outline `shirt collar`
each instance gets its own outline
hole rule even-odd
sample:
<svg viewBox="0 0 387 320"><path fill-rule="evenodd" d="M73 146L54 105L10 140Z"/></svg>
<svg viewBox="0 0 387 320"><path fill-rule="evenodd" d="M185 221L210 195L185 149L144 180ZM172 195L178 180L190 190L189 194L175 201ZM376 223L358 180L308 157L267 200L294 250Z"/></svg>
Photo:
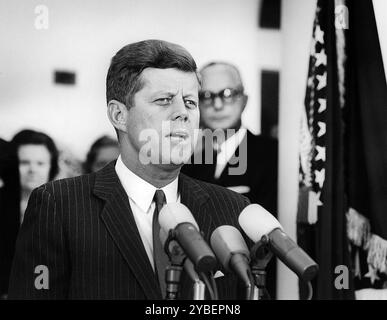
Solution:
<svg viewBox="0 0 387 320"><path fill-rule="evenodd" d="M246 134L247 130L246 128L241 127L236 133L226 140L219 146L218 151L218 155L220 155L219 160L220 160L225 163L229 161L235 152L238 146L240 145Z"/></svg>
<svg viewBox="0 0 387 320"><path fill-rule="evenodd" d="M115 169L121 183L129 198L133 201L146 213L152 203L155 192L158 188L149 183L134 173L124 165L120 154L116 162ZM166 197L166 202L169 203L177 202L178 198L178 176L172 182L162 188Z"/></svg>

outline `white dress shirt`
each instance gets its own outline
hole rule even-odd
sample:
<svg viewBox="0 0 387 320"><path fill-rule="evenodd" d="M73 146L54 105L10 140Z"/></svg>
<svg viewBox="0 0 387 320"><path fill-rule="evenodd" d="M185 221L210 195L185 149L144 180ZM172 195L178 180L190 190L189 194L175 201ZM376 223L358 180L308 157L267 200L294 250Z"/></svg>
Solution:
<svg viewBox="0 0 387 320"><path fill-rule="evenodd" d="M226 140L216 148L218 150L217 157L216 167L214 176L217 180L221 175L227 164L233 155L245 136L247 131L248 130L244 128L240 128L236 133Z"/></svg>
<svg viewBox="0 0 387 320"><path fill-rule="evenodd" d="M152 223L153 215L155 208L155 203L153 200L157 188L141 178L126 167L122 160L120 155L116 161L115 170L122 185L128 196L131 209L140 235L149 259L153 268L154 268L153 254L153 246ZM178 193L178 176L172 182L161 189L165 193L167 203L180 202L180 197Z"/></svg>

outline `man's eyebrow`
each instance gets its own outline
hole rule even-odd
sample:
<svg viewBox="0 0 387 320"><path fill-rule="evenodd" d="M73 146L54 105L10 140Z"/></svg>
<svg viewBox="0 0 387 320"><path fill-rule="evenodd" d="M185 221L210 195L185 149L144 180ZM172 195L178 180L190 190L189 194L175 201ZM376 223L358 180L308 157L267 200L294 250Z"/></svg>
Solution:
<svg viewBox="0 0 387 320"><path fill-rule="evenodd" d="M172 95L174 96L178 93L176 92L171 92L173 91L166 89L168 90L160 90L153 93L152 92L152 96L155 96L161 94Z"/></svg>
<svg viewBox="0 0 387 320"><path fill-rule="evenodd" d="M198 95L196 94L190 93L188 93L183 96L185 98L190 97L194 98L198 98Z"/></svg>

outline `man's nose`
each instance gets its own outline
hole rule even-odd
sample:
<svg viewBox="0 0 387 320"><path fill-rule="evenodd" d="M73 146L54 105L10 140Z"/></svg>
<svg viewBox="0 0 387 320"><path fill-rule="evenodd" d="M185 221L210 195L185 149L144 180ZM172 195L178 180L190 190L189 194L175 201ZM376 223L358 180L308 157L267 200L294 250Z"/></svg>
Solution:
<svg viewBox="0 0 387 320"><path fill-rule="evenodd" d="M36 168L37 166L33 164L29 164L28 168L28 172L31 173L32 173L36 172Z"/></svg>
<svg viewBox="0 0 387 320"><path fill-rule="evenodd" d="M213 107L217 110L221 110L223 107L223 103L222 99L218 96L214 98L214 100Z"/></svg>
<svg viewBox="0 0 387 320"><path fill-rule="evenodd" d="M177 100L173 105L173 114L172 119L175 120L180 119L184 121L187 121L188 119L188 111L184 101L184 99L177 99Z"/></svg>

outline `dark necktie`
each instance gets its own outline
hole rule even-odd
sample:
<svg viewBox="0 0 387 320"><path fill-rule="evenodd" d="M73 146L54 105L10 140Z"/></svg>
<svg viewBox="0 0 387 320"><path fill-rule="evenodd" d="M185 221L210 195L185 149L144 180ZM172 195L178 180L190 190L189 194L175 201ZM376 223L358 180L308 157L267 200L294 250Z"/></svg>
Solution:
<svg viewBox="0 0 387 320"><path fill-rule="evenodd" d="M154 198L155 206L152 225L153 241L153 253L154 259L155 273L159 283L161 292L164 299L165 297L166 290L165 275L165 271L169 261L168 257L164 250L164 249L160 240L160 226L158 220L159 213L166 202L166 198L164 193L161 189L156 190Z"/></svg>

